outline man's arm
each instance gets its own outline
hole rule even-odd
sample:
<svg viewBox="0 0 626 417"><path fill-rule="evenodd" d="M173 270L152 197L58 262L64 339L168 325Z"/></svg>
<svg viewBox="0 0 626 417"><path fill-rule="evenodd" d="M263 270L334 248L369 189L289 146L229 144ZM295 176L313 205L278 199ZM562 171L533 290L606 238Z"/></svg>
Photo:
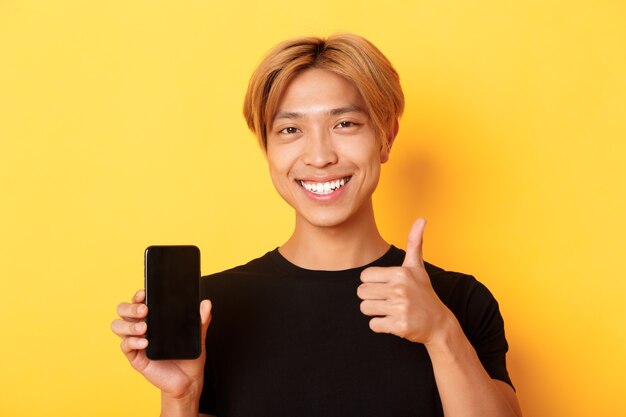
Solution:
<svg viewBox="0 0 626 417"><path fill-rule="evenodd" d="M455 316L440 300L432 287L430 279L425 269L422 253L422 243L425 220L418 218L409 234L406 256L401 267L370 267L361 273L361 283L356 294L362 299L361 310L365 315L372 316L369 327L375 332L393 334L411 341L424 344L430 356L438 389L446 417L518 417L522 414L513 389L504 382L493 380L482 365L474 348L465 335Z"/></svg>
<svg viewBox="0 0 626 417"><path fill-rule="evenodd" d="M521 417L522 413L520 405L515 391L512 386L503 381L494 379L493 380L499 390L513 409L517 416Z"/></svg>
<svg viewBox="0 0 626 417"><path fill-rule="evenodd" d="M433 341L425 345L432 361L435 378L446 417L467 416L512 416L521 417L522 413L515 393L512 387L505 382L493 379L489 376L455 318L451 317L447 324Z"/></svg>

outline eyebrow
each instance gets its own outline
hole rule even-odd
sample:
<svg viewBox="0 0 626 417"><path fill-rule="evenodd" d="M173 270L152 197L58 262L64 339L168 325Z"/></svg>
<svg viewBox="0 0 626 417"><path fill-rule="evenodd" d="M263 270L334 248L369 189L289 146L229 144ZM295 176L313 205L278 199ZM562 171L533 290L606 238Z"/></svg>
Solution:
<svg viewBox="0 0 626 417"><path fill-rule="evenodd" d="M325 113L328 115L335 116L341 115L347 113L365 113L359 106L355 105L350 105L348 106L331 109ZM283 119L295 119L304 118L306 114L299 112L278 112L274 118L274 120Z"/></svg>

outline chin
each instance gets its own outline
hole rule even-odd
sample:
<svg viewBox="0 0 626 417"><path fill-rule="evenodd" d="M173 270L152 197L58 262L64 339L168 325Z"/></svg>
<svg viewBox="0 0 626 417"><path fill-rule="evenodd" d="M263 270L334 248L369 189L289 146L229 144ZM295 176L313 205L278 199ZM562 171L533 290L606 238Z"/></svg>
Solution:
<svg viewBox="0 0 626 417"><path fill-rule="evenodd" d="M346 223L349 217L348 215L344 215L336 212L334 213L315 213L307 215L305 214L300 216L304 221L315 227L324 228L329 228L338 227Z"/></svg>
<svg viewBox="0 0 626 417"><path fill-rule="evenodd" d="M316 219L312 221L307 221L312 225L316 227L323 228L332 228L340 226L344 222L333 219L326 219L318 220Z"/></svg>

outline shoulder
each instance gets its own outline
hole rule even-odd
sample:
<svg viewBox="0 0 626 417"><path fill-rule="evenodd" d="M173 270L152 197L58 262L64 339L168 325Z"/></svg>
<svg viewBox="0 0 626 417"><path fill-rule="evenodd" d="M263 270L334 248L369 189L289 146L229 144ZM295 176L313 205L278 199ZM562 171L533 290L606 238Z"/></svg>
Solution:
<svg viewBox="0 0 626 417"><path fill-rule="evenodd" d="M431 264L426 264L426 269L430 277L433 288L441 300L453 313L457 318L467 336L474 345L494 334L503 334L504 323L502 318L497 300L488 288L473 276L459 272L447 271Z"/></svg>
<svg viewBox="0 0 626 417"><path fill-rule="evenodd" d="M493 296L486 286L473 276L468 274L454 271L449 271L442 268L426 262L425 267L435 291L442 301L459 302L465 299L477 298L482 299L489 298L493 298Z"/></svg>

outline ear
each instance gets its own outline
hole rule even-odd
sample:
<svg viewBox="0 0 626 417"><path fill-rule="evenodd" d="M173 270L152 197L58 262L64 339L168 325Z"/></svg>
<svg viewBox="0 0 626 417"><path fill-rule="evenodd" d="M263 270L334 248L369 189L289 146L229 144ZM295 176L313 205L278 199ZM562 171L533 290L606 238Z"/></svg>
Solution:
<svg viewBox="0 0 626 417"><path fill-rule="evenodd" d="M394 123L393 130L387 134L387 146L381 146L381 163L386 163L389 159L390 151L397 135L399 130L399 123L397 118Z"/></svg>

